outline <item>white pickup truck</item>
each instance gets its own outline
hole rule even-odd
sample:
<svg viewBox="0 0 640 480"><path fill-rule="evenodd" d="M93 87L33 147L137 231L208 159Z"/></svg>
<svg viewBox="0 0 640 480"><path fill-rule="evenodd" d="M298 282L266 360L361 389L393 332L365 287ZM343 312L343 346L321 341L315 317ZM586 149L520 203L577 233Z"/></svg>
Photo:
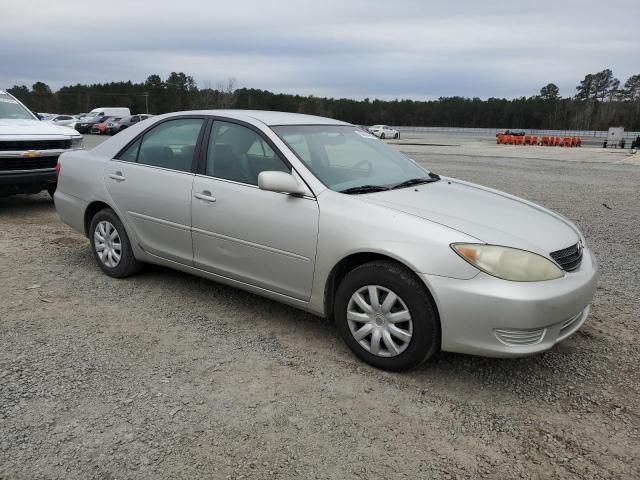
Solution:
<svg viewBox="0 0 640 480"><path fill-rule="evenodd" d="M30 194L46 190L52 195L56 187L56 168L58 157L64 152L82 148L82 136L73 129L42 121L12 95L0 90L0 197L23 193Z"/></svg>

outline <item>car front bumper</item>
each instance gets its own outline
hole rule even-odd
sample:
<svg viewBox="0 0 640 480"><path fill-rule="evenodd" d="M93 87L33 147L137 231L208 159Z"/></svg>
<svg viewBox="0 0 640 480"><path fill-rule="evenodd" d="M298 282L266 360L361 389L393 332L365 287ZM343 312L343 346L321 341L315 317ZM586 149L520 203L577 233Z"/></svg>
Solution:
<svg viewBox="0 0 640 480"><path fill-rule="evenodd" d="M592 252L585 248L581 265L576 271L566 273L563 278L542 282L514 282L502 280L481 272L470 280L462 280L425 274L423 278L432 293L439 312L442 330L442 350L446 351L494 357L516 357L530 355L547 350L576 332L585 323L597 285L598 273L597 264Z"/></svg>

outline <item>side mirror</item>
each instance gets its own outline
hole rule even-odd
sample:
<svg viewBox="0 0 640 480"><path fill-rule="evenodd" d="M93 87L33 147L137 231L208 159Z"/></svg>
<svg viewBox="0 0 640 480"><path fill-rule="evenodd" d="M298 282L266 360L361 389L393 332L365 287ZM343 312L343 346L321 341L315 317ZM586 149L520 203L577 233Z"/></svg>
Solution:
<svg viewBox="0 0 640 480"><path fill-rule="evenodd" d="M261 190L300 195L305 193L304 187L298 183L294 176L286 172L274 171L263 171L258 176L258 185Z"/></svg>

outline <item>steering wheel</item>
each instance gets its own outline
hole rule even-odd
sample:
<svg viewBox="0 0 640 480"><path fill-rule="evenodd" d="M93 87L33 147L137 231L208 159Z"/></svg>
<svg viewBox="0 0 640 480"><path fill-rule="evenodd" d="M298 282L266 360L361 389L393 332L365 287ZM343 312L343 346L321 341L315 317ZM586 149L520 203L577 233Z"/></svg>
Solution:
<svg viewBox="0 0 640 480"><path fill-rule="evenodd" d="M366 176L370 176L373 170L373 166L371 162L368 160L362 160L352 167L356 169L362 166L367 166L367 171Z"/></svg>

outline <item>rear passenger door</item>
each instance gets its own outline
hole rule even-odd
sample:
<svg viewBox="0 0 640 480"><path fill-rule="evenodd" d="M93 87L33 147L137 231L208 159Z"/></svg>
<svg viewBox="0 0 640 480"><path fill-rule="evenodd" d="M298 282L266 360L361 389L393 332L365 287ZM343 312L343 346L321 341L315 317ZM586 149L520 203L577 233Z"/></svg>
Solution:
<svg viewBox="0 0 640 480"><path fill-rule="evenodd" d="M177 117L158 123L134 140L113 160L107 163L105 170L105 184L121 217L133 231L141 247L153 255L188 265L193 265L193 252L191 234L191 209L192 187L198 148L205 119L201 117Z"/></svg>
<svg viewBox="0 0 640 480"><path fill-rule="evenodd" d="M263 171L292 171L290 166L261 132L253 127L229 121L216 120L207 135L208 149L202 171L194 178L192 212L194 263L197 267L225 277L299 299L308 300L311 292L316 250L319 210L315 198L308 196L303 197L261 190L257 185L258 174Z"/></svg>

